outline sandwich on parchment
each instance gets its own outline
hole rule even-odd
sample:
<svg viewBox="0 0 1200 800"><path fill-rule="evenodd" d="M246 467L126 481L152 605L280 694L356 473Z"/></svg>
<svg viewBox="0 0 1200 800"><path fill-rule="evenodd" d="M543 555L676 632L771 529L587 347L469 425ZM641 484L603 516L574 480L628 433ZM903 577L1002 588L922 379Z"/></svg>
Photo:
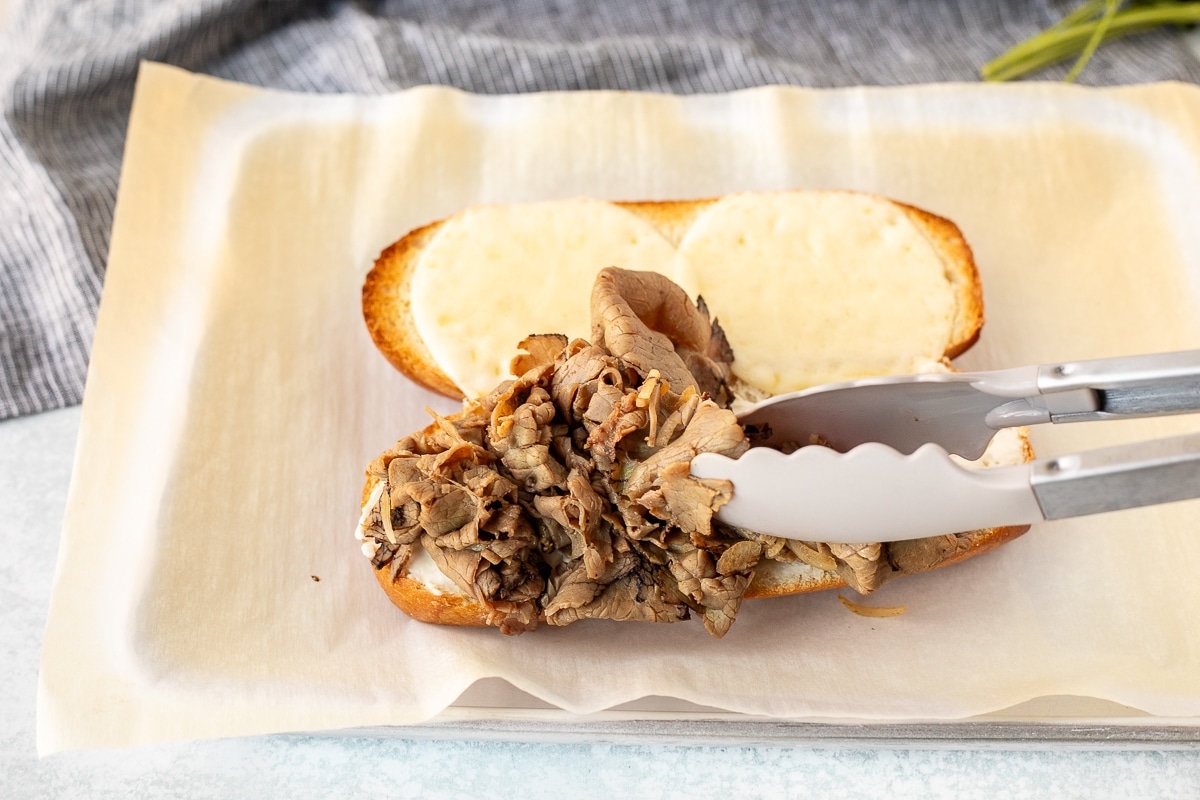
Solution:
<svg viewBox="0 0 1200 800"><path fill-rule="evenodd" d="M975 342L983 322L981 287L972 256L957 227L938 216L880 197L848 191L745 193L699 202L626 203L578 200L474 208L410 233L383 252L363 286L364 317L376 345L397 368L423 386L464 400L464 409L402 439L369 465L357 537L393 603L418 620L453 625L494 625L509 634L586 619L676 621L697 614L716 637L728 631L743 601L845 586L866 594L892 578L954 563L1013 539L1026 528L1008 527L895 543L830 544L783 539L725 525L712 516L736 487L691 476L688 463L699 451L738 455L751 445L730 407L736 403L837 380L940 369ZM1023 431L999 433L980 464L1018 463L1033 457Z"/></svg>

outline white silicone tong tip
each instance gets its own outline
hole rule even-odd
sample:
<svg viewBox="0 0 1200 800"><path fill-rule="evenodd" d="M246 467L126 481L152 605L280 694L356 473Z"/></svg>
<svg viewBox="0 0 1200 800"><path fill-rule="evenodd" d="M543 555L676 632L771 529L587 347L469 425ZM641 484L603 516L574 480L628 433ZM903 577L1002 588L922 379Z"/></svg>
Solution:
<svg viewBox="0 0 1200 800"><path fill-rule="evenodd" d="M808 446L787 454L766 447L752 448L736 460L717 454L700 454L692 462L692 473L698 477L730 480L734 487L734 498L718 511L718 518L729 524L773 535L810 541L855 543L904 540L1010 524L1025 524L1043 518L1030 486L1028 466L973 469L958 465L939 445L926 444L907 456L887 446L873 442L858 446L844 454L826 447Z"/></svg>

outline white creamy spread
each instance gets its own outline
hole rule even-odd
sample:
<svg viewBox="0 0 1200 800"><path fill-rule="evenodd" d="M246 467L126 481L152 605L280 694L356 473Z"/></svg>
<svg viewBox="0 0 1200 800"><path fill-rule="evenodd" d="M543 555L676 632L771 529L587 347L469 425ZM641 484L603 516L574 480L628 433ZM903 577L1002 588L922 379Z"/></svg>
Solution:
<svg viewBox="0 0 1200 800"><path fill-rule="evenodd" d="M374 486L367 501L363 506L355 533L356 539L361 542L365 542L366 538L366 530L369 518L379 501L386 484L380 480Z"/></svg>
<svg viewBox="0 0 1200 800"><path fill-rule="evenodd" d="M597 271L609 266L671 274L676 250L651 224L608 202L586 199L472 208L443 224L421 255L412 276L411 305L415 325L438 365L468 397L485 394L510 375L510 361L517 353L516 344L530 334L561 333L570 338L590 338L590 293Z"/></svg>
<svg viewBox="0 0 1200 800"><path fill-rule="evenodd" d="M743 381L774 395L824 383L875 375L913 373L941 354L952 333L957 303L940 253L900 207L882 198L846 192L772 192L731 195L713 204L690 227L681 244L676 267L676 282L696 289L724 328L735 355L734 371Z"/></svg>
<svg viewBox="0 0 1200 800"><path fill-rule="evenodd" d="M425 585L429 592L439 596L445 594L462 595L461 591L453 581L442 573L424 547L418 541L413 543L410 557L405 570L408 577ZM386 484L380 480L373 488L367 501L363 506L355 535L362 545L363 556L373 558L379 546L374 540L367 540L366 533L367 523L380 500Z"/></svg>
<svg viewBox="0 0 1200 800"><path fill-rule="evenodd" d="M424 547L418 541L413 543L410 557L405 568L407 577L424 585L429 592L436 595L455 595L460 596L464 594L453 581L442 573Z"/></svg>

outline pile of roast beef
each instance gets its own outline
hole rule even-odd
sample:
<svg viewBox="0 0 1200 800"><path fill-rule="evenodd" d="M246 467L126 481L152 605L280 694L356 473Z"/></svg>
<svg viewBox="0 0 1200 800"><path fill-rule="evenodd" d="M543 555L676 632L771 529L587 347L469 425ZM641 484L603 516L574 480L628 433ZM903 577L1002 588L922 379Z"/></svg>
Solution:
<svg viewBox="0 0 1200 800"><path fill-rule="evenodd" d="M488 622L509 634L591 618L671 622L699 615L710 632L719 638L730 628L760 560L805 561L838 571L854 589L869 591L898 571L881 544L833 545L794 542L724 525L712 516L734 491L729 482L698 479L690 474L690 459L704 451L737 457L751 445L729 406L732 353L720 326L671 281L657 274L606 268L598 277L591 297L591 342L552 334L527 337L513 366L515 379L401 441L371 464L370 475L387 484L365 535L378 545L372 563L395 580L419 545L464 592L489 610Z"/></svg>

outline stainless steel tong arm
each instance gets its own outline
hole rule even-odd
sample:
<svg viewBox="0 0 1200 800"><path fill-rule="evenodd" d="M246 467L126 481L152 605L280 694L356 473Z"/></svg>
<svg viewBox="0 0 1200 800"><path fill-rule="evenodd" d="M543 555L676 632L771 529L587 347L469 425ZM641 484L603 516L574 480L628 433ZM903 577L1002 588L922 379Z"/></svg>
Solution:
<svg viewBox="0 0 1200 800"><path fill-rule="evenodd" d="M1047 422L1056 423L1168 415L1200 411L1200 350L1174 352L1049 364L1028 368L974 374L976 389L1002 397L1021 395L1017 400L996 407L989 415L988 424L995 429Z"/></svg>
<svg viewBox="0 0 1200 800"><path fill-rule="evenodd" d="M980 456L997 430L1016 426L1167 415L1200 411L1200 350L1042 365L987 372L927 374L873 378L819 387L770 399L739 412L741 422L756 433L758 442L772 446L805 445L816 438L843 452L865 442L880 442L908 454L930 441L971 460Z"/></svg>

